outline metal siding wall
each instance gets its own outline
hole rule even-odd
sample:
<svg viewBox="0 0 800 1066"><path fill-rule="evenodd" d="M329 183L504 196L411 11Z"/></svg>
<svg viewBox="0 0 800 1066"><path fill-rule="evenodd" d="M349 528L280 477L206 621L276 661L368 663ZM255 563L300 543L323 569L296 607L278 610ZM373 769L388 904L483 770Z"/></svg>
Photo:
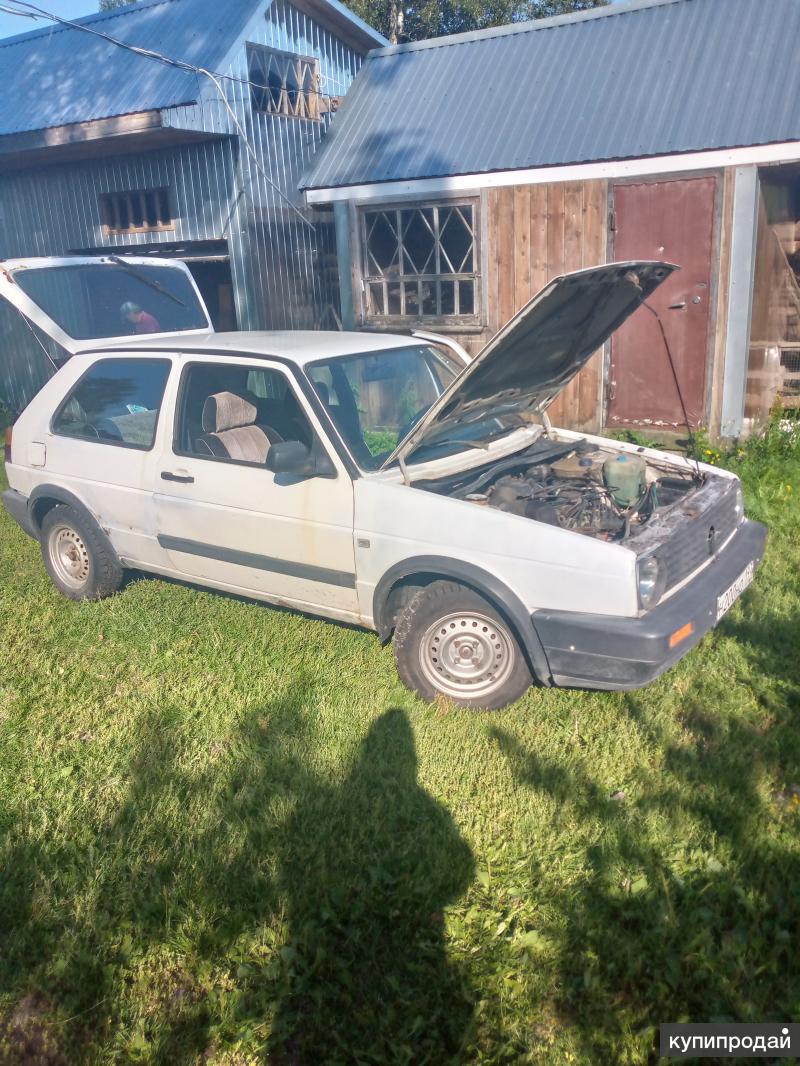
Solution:
<svg viewBox="0 0 800 1066"><path fill-rule="evenodd" d="M0 258L59 254L69 250L106 246L126 247L147 244L209 239L223 236L233 174L230 148L222 142L209 141L153 152L10 173L0 176L0 210L3 216L0 231ZM166 186L170 191L175 219L175 231L136 234L122 237L105 235L100 216L100 196L104 193Z"/></svg>
<svg viewBox="0 0 800 1066"><path fill-rule="evenodd" d="M238 321L241 329L317 328L331 324L330 307L339 315L340 308L333 213L305 209L296 187L326 133L329 121L315 122L253 112L249 87L241 82L248 78L247 51L245 46L225 73L239 81L222 81L226 97L263 167L264 175L251 157L215 88L209 81L197 106L178 108L165 114L165 122L177 128L212 131L231 136L227 143L234 184L230 192L229 220L225 235L229 241ZM275 0L248 38L250 43L319 58L323 93L343 97L359 69L364 57L285 0ZM302 221L280 193L314 224L313 230Z"/></svg>
<svg viewBox="0 0 800 1066"><path fill-rule="evenodd" d="M322 260L335 264L336 252L332 213L325 215L304 209L296 186L327 131L328 119L320 123L252 112L249 87L235 82L226 82L226 94L269 179L265 178L242 144L239 153L237 178L241 192L231 225L231 248L240 327L247 329L274 328L313 328L322 325L328 306L339 310L338 282L335 272L325 271ZM250 42L303 55L313 55L319 59L323 91L335 96L346 93L362 62L362 57L306 15L282 0L277 0L268 11L259 30L251 35ZM228 73L242 79L247 79L247 56L244 48ZM220 100L206 97L201 107L217 111L216 129L225 110ZM274 183L316 228L307 227L270 183Z"/></svg>
<svg viewBox="0 0 800 1066"><path fill-rule="evenodd" d="M226 80L224 90L270 181L265 179L237 135L150 152L0 175L0 258L58 254L73 249L227 238L229 246L238 320L241 329L313 328L323 324L327 307L340 308L336 274L324 276L319 267L322 256L335 264L334 216L302 211L316 223L315 231L306 226L269 183L273 182L300 210L299 179L326 133L327 121L315 122L253 113L248 86ZM344 96L362 61L362 56L290 4L275 0L251 42L319 58L324 92ZM169 187L176 219L175 231L118 237L105 236L100 220L99 197L104 192ZM234 127L211 83L200 104L164 113L166 125L230 134ZM245 47L226 73L247 79L247 56Z"/></svg>

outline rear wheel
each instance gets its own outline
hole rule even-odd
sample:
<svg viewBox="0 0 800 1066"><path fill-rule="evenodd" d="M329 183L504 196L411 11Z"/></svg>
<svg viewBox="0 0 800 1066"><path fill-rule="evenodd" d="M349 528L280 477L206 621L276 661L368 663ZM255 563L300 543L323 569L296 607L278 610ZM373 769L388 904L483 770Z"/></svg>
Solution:
<svg viewBox="0 0 800 1066"><path fill-rule="evenodd" d="M112 555L92 522L67 505L57 505L47 513L41 525L40 542L45 566L53 582L63 595L73 600L100 599L111 595L119 589L124 577L124 571Z"/></svg>
<svg viewBox="0 0 800 1066"><path fill-rule="evenodd" d="M470 589L452 582L437 581L416 593L399 617L394 638L394 650L399 675L407 686L429 701L441 694L463 705L486 709L497 709L505 706L522 696L533 681L523 653L511 628L490 603Z"/></svg>

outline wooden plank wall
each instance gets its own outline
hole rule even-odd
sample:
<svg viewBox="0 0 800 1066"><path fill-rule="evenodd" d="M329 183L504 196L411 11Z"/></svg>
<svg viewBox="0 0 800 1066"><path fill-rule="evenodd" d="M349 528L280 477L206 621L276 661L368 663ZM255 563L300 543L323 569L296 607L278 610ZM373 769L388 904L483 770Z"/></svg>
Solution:
<svg viewBox="0 0 800 1066"><path fill-rule="evenodd" d="M751 333L751 343L755 346L778 345L782 342L800 343L800 315L798 311L798 285L793 271L788 261L785 248L768 219L762 199L759 212Z"/></svg>
<svg viewBox="0 0 800 1066"><path fill-rule="evenodd" d="M488 238L487 272L484 282L488 287L488 327L485 333L459 336L457 340L474 353L552 278L566 272L607 262L607 184L604 180L495 188L488 191L487 215L484 229ZM598 353L550 408L553 424L586 431L599 429L602 423L602 353Z"/></svg>
<svg viewBox="0 0 800 1066"><path fill-rule="evenodd" d="M763 193L759 209L753 301L745 410L745 417L756 428L765 424L777 397L784 387L784 372L781 359L782 347L793 349L800 343L800 288L787 258L786 241L787 227L784 222L779 232L769 223ZM791 394L785 403L794 407L794 398Z"/></svg>

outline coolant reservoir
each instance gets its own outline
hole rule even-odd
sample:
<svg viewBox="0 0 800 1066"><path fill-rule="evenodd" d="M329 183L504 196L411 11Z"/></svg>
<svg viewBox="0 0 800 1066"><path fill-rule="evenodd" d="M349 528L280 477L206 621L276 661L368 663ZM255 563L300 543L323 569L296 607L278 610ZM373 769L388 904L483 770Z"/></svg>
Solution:
<svg viewBox="0 0 800 1066"><path fill-rule="evenodd" d="M605 484L618 507L626 509L642 498L646 490L647 463L641 456L621 454L607 459L603 465L603 476Z"/></svg>

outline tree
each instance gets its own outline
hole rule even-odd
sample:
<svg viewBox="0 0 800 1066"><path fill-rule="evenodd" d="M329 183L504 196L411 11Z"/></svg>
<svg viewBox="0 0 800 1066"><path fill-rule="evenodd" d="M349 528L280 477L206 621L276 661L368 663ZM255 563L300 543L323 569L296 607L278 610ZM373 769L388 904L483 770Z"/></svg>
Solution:
<svg viewBox="0 0 800 1066"><path fill-rule="evenodd" d="M137 0L99 0L99 11L107 11L133 3L137 2Z"/></svg>
<svg viewBox="0 0 800 1066"><path fill-rule="evenodd" d="M417 0L413 2L398 0L350 0L347 6L393 41L416 40L561 14L604 6L608 0Z"/></svg>

